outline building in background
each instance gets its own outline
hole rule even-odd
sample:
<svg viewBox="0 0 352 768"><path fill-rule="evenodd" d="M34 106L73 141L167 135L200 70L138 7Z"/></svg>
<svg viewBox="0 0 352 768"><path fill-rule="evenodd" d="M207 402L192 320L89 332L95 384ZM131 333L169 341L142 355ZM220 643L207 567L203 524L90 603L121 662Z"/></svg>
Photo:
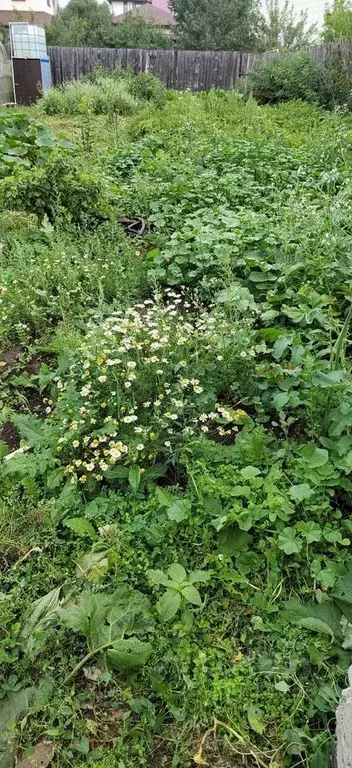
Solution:
<svg viewBox="0 0 352 768"><path fill-rule="evenodd" d="M8 26L10 22L26 22L34 24L46 25L50 23L57 10L57 0L0 0L0 25Z"/></svg>
<svg viewBox="0 0 352 768"><path fill-rule="evenodd" d="M117 24L121 22L126 14L132 12L139 13L148 22L153 23L168 28L175 24L175 20L168 7L167 0L109 0L111 7L113 22ZM0 0L1 5L2 0Z"/></svg>

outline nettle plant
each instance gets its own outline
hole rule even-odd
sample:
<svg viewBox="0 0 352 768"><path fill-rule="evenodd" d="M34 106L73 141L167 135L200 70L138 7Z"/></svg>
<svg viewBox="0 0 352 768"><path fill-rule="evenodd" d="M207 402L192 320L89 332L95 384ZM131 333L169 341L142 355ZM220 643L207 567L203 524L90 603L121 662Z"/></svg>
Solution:
<svg viewBox="0 0 352 768"><path fill-rule="evenodd" d="M236 407L235 397L228 405L216 402L218 394L229 389L229 385L237 382L242 393L254 365L250 330L244 324L240 329L215 311L206 311L183 296L169 290L163 300L157 296L133 307L124 314L114 314L100 326L92 329L69 370L69 379L57 378L58 399L53 415L60 432L56 449L68 475L82 484L92 480L96 482L121 476L119 469L136 465L143 471L161 458L170 460L182 442L199 435L230 435L238 430L238 424L246 415L242 408Z"/></svg>
<svg viewBox="0 0 352 768"><path fill-rule="evenodd" d="M205 583L209 581L211 575L208 571L198 570L192 571L187 575L186 571L182 565L178 563L172 563L167 572L149 569L147 574L152 583L166 587L166 591L159 600L157 604L157 609L160 616L164 621L168 621L174 617L181 607L183 610L183 620L187 622L189 618L188 611L188 604L200 608L202 604L201 596L194 584Z"/></svg>

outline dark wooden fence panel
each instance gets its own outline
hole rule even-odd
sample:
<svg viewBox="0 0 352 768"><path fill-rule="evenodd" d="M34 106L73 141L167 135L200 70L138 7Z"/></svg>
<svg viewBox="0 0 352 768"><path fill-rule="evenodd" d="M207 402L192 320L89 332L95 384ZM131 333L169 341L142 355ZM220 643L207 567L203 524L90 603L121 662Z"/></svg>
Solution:
<svg viewBox="0 0 352 768"><path fill-rule="evenodd" d="M130 69L135 73L150 72L160 77L167 87L182 90L200 91L215 88L230 90L237 86L239 78L244 77L263 60L277 55L276 51L263 54L232 51L199 51L89 48L49 47L48 52L51 60L53 84L60 84L67 80L76 79L90 72L98 65L111 69L118 65ZM337 55L341 60L350 60L352 53L352 42L334 44L328 44L310 47L305 49L315 60L326 61Z"/></svg>

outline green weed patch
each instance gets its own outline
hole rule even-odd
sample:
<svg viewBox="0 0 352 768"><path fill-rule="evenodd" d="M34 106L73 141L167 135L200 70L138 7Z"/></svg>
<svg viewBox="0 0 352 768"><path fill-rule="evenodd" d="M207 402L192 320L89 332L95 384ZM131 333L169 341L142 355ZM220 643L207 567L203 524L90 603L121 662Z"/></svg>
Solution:
<svg viewBox="0 0 352 768"><path fill-rule="evenodd" d="M115 125L108 119L103 133L116 131L116 149L101 151L93 115L88 115L89 130L75 146L47 146L44 156L36 140L44 132L31 118L19 117L32 138L15 134L17 146L30 144L27 167L15 166L1 182L0 347L0 766L45 749L53 767L134 768L188 768L194 765L328 768L334 744L334 714L350 661L352 642L351 472L352 468L351 283L352 224L351 207L351 118L299 102L264 108L235 94L169 94L156 110L151 81L141 81L133 97L145 101L143 108Z"/></svg>

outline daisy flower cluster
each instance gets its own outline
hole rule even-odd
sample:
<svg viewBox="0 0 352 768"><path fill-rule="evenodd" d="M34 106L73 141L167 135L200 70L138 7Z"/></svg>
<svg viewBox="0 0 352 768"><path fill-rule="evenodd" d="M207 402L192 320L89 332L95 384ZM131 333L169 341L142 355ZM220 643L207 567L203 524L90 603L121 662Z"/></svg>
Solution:
<svg viewBox="0 0 352 768"><path fill-rule="evenodd" d="M243 411L233 412L217 403L217 396L211 374L222 366L226 349L235 347L236 329L222 316L196 308L186 297L168 289L163 297L156 296L127 310L124 314L116 313L89 332L76 360L71 365L68 379L56 378L58 394L54 417L60 428L57 450L69 476L83 484L90 478L101 481L106 472L117 464L130 465L137 463L142 468L148 467L159 457L173 453L183 439L204 434L212 435L215 429L221 434L228 434L228 430L235 429ZM239 348L236 355L242 362L244 352Z"/></svg>

